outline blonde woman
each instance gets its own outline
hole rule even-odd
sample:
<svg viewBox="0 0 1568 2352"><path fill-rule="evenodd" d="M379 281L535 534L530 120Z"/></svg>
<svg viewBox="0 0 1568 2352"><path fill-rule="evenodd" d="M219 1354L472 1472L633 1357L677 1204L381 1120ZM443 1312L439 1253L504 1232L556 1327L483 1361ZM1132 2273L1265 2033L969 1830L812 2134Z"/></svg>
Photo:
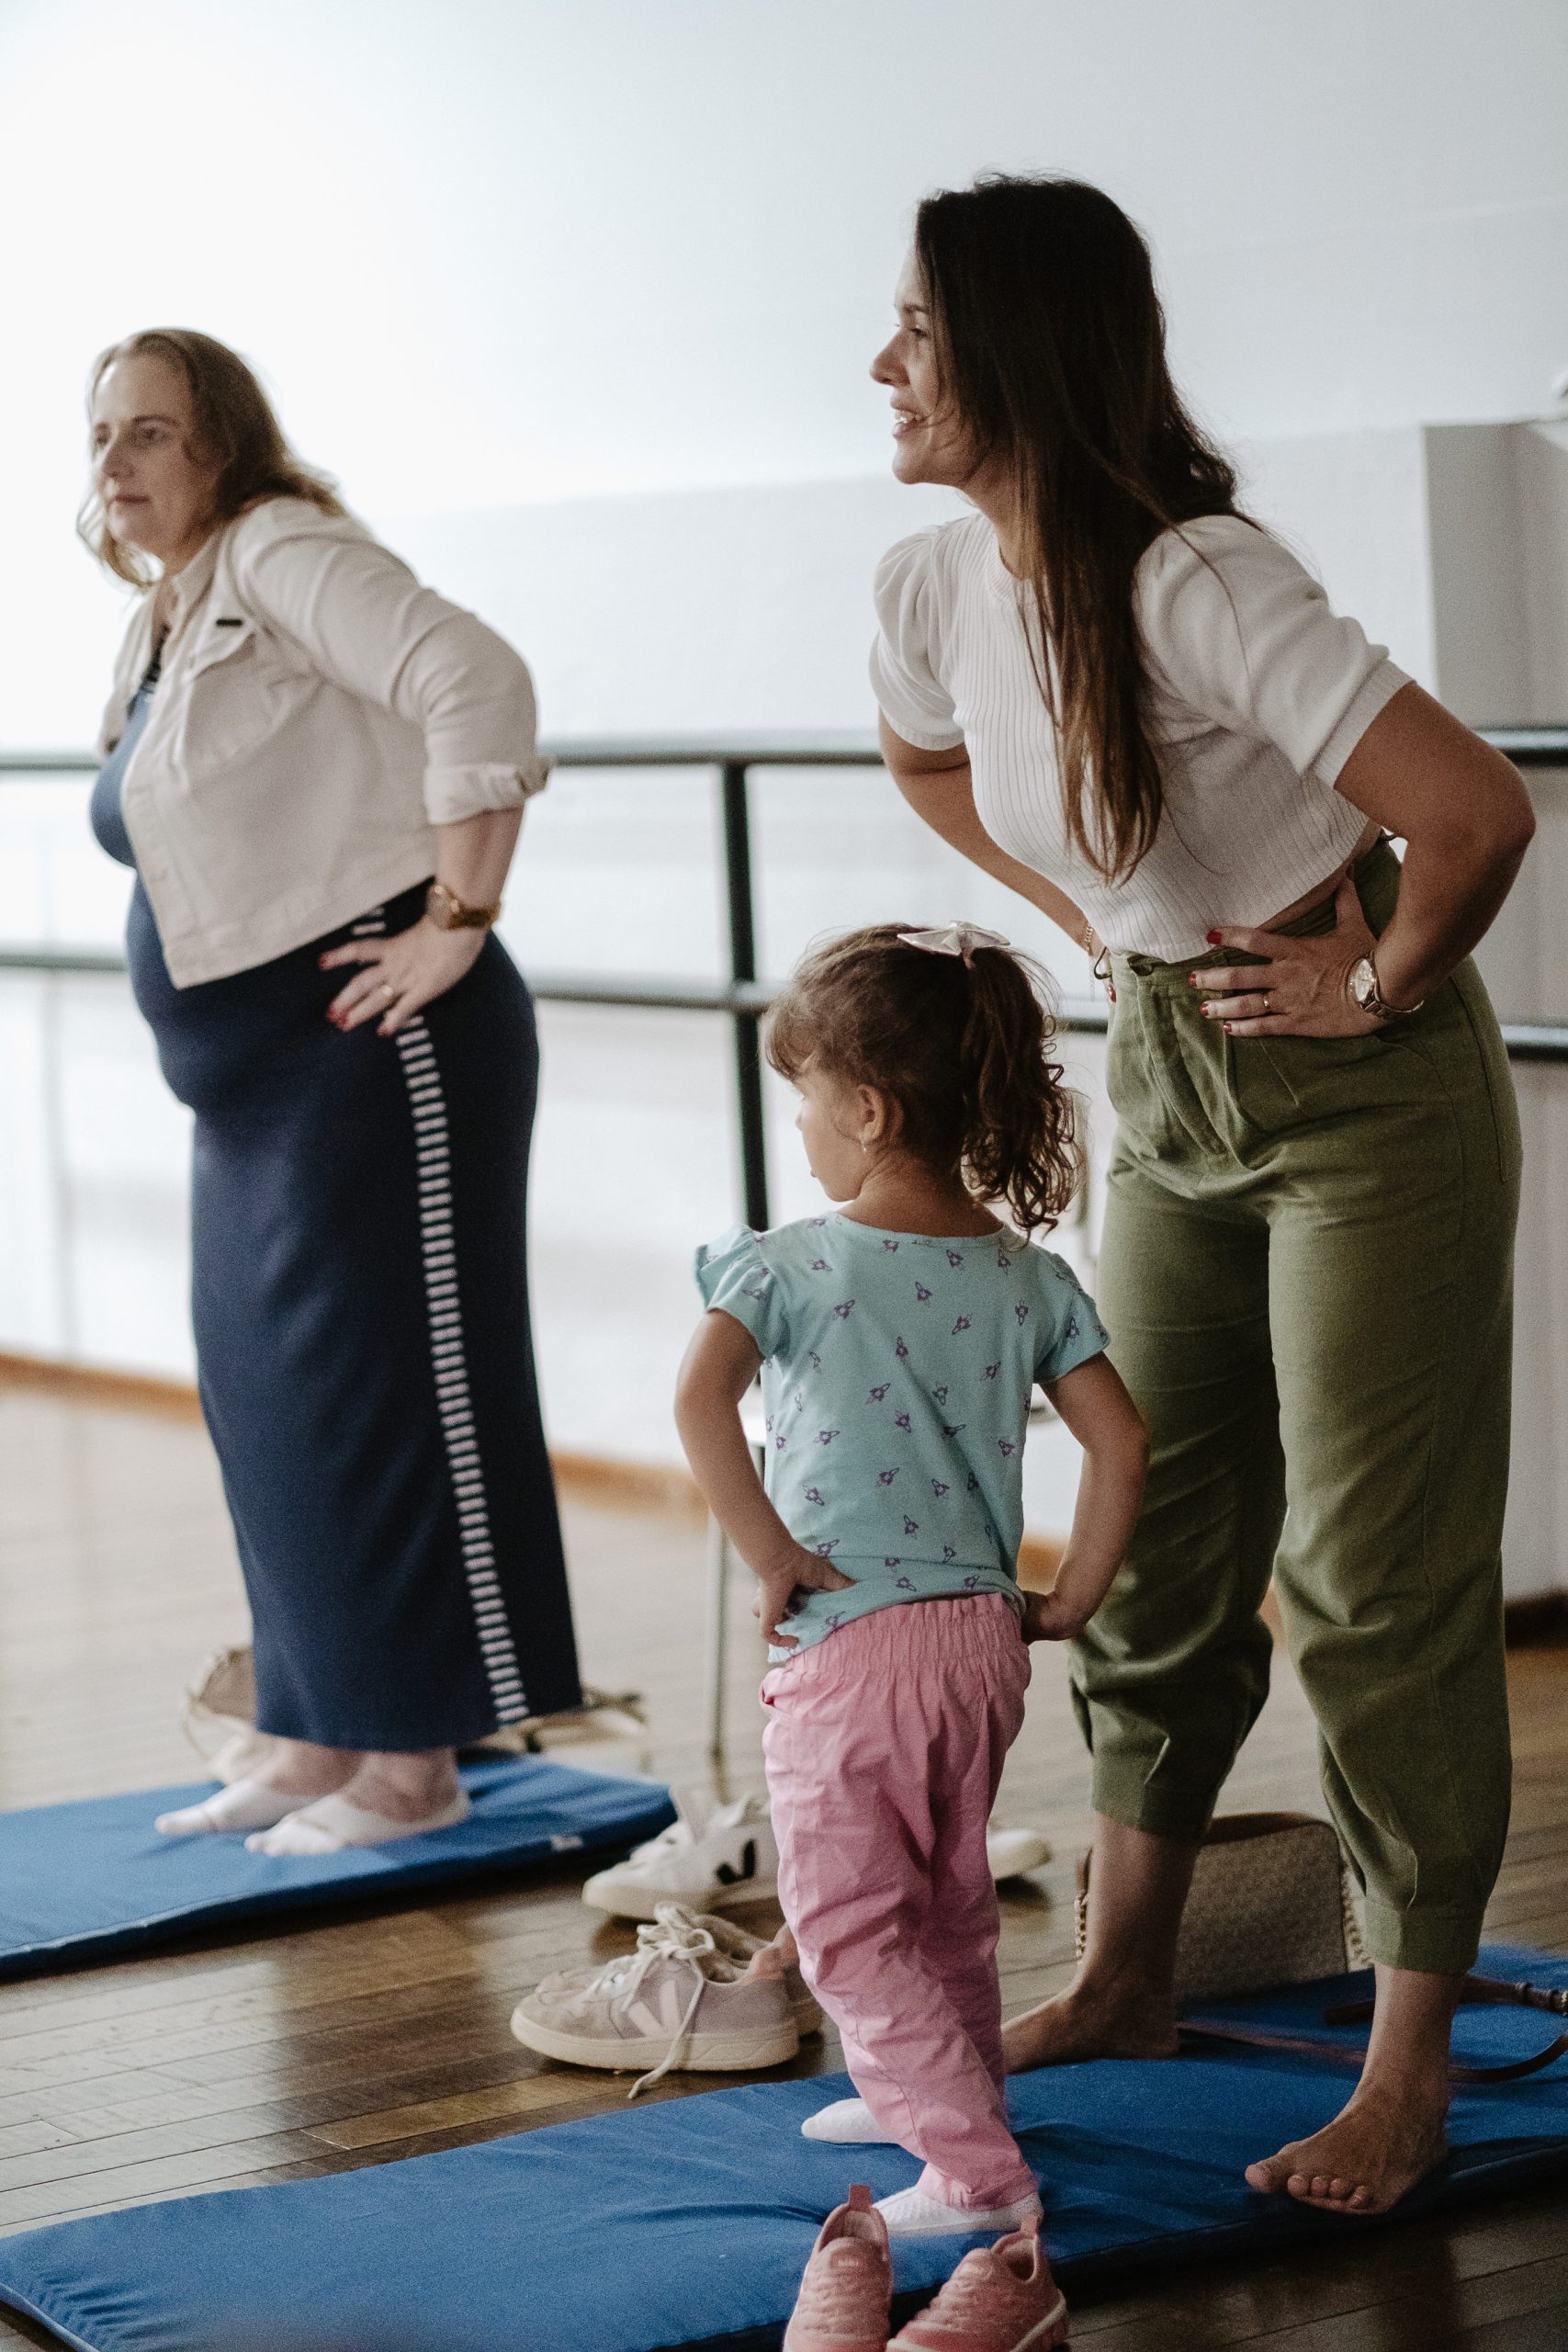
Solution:
<svg viewBox="0 0 1568 2352"><path fill-rule="evenodd" d="M292 454L255 376L221 343L183 329L133 334L101 356L89 385L93 475L82 535L107 569L138 590L103 729L92 822L105 850L137 871L127 938L132 985L172 1091L194 1111L193 1316L204 1410L220 1463L254 1618L259 1727L274 1745L250 1777L157 1825L168 1836L227 1832L269 1853L314 1853L438 1830L464 1815L455 1750L510 1721L581 1698L559 1532L536 1390L525 1288L525 1194L537 1067L532 1001L492 932L525 799L544 783L527 668L491 630L421 585Z"/></svg>

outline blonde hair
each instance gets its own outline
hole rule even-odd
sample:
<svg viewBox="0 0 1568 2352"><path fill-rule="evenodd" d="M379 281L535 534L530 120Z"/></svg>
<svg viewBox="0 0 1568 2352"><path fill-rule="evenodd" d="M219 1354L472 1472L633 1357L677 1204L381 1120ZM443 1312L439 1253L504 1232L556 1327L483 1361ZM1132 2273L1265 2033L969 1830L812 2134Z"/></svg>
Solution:
<svg viewBox="0 0 1568 2352"><path fill-rule="evenodd" d="M291 449L265 390L248 363L225 345L193 329L160 328L138 332L107 347L94 363L87 389L88 410L109 367L123 357L152 355L178 368L189 391L194 421L192 439L219 462L220 469L214 493L216 519L224 523L255 503L274 497L303 498L331 515L345 513L332 477L305 464ZM148 586L158 574L146 557L117 541L110 531L96 483L90 485L77 518L77 532L96 560L110 572L134 586Z"/></svg>

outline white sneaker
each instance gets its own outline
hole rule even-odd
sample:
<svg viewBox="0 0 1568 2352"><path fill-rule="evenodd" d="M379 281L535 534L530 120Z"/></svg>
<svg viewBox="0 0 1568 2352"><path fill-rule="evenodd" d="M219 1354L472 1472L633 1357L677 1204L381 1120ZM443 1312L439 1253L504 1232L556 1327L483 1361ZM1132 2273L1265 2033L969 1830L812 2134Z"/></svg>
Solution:
<svg viewBox="0 0 1568 2352"><path fill-rule="evenodd" d="M1010 2233L1039 2223L1043 2211L1038 2197L1032 2196L998 2209L969 2209L954 2207L923 2196L917 2188L911 2188L877 2199L873 2210L882 2215L890 2237ZM1066 2313L1052 2312L1053 2322Z"/></svg>
<svg viewBox="0 0 1568 2352"><path fill-rule="evenodd" d="M741 1966L719 1951L711 1935L675 1905L661 1905L656 1922L639 1928L636 1951L601 1966L581 1980L569 1974L548 1978L513 2012L512 2031L525 2045L555 2060L613 2071L629 2071L657 2060L632 2087L631 2098L670 2071L753 2071L782 2063L795 2055L799 2040L782 1976L746 1982Z"/></svg>
<svg viewBox="0 0 1568 2352"><path fill-rule="evenodd" d="M627 1859L592 1875L582 1887L582 1901L615 1917L641 1921L653 1920L660 1904L677 1903L697 1912L724 1911L777 1898L778 1849L764 1803L750 1795L714 1809L698 1792L672 1792L680 1818L660 1835L635 1849Z"/></svg>
<svg viewBox="0 0 1568 2352"><path fill-rule="evenodd" d="M989 1871L993 1883L999 1884L1041 1866L1051 1859L1052 1847L1043 1834L1034 1830L1003 1830L993 1827L987 1832L987 1848Z"/></svg>

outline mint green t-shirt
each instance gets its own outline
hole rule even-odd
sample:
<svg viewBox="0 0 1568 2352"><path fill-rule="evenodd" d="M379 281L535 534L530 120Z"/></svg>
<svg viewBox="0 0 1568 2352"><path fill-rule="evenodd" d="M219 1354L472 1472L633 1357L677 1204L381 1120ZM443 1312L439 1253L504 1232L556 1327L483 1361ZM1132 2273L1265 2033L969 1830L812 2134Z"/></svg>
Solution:
<svg viewBox="0 0 1568 2352"><path fill-rule="evenodd" d="M1015 1568L1022 1532L1021 1461L1032 1387L1057 1380L1109 1345L1093 1303L1060 1256L1009 1233L943 1239L881 1230L831 1213L760 1233L739 1227L696 1252L696 1279L706 1306L728 1313L750 1333L762 1358L767 1492L794 1537L853 1579L852 1588L807 1597L787 1625L804 1647L854 1618L908 1601L998 1592L1021 1606Z"/></svg>

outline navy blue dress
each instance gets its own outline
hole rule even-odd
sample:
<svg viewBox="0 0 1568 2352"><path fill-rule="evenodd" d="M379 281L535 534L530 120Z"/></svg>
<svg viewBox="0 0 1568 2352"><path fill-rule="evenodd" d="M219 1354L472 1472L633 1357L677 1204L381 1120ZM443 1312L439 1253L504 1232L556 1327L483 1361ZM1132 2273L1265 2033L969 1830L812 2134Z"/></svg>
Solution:
<svg viewBox="0 0 1568 2352"><path fill-rule="evenodd" d="M464 1746L505 1724L581 1702L561 1539L539 1410L526 1294L525 1189L538 1066L533 1004L523 978L493 934L465 978L388 1040L368 1023L344 1035L324 1015L349 974L320 970L320 953L350 938L404 930L423 910L423 885L290 954L220 980L175 989L139 876L127 925L131 984L173 1092L194 1112L193 1317L203 1408L220 1465L252 1610L260 1729L332 1746L392 1751ZM156 664L130 706L126 731L97 778L91 808L95 834L111 857L135 865L120 807L120 785L155 692Z"/></svg>

